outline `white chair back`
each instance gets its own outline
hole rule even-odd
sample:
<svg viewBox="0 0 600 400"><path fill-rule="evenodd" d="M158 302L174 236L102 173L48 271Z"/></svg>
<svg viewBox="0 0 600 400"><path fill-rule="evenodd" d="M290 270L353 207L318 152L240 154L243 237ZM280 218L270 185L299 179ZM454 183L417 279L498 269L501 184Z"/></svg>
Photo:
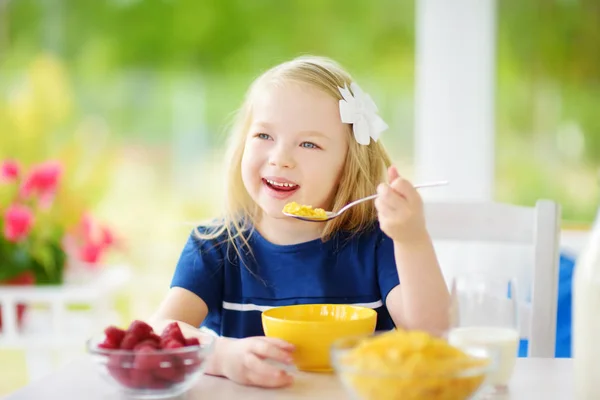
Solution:
<svg viewBox="0 0 600 400"><path fill-rule="evenodd" d="M520 302L519 314L521 337L529 339L528 354L532 357L555 357L555 343L558 281L560 218L560 206L555 202L548 200L539 200L534 208L493 202L461 203L425 203L425 210L427 225L435 244L439 241L490 243L500 243L519 246L524 244L529 251L532 269L531 273L530 302ZM496 272L500 274L511 270L507 268ZM443 271L447 278L447 271Z"/></svg>

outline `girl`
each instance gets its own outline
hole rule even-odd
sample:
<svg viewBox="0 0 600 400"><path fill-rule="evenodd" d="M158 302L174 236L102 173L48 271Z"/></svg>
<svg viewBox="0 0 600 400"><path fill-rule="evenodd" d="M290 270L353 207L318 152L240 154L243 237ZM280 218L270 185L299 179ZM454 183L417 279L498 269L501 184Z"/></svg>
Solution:
<svg viewBox="0 0 600 400"><path fill-rule="evenodd" d="M386 128L373 102L341 67L331 60L315 57L301 57L272 68L257 79L249 90L232 132L227 161L227 189L224 215L218 222L199 227L190 236L177 264L169 292L152 319L155 327L177 320L187 335L201 336L198 327L212 330L220 336L206 373L228 377L238 383L267 387L281 387L291 384L293 378L268 360L293 364L293 345L264 336L260 312L274 306L304 303L334 303L357 304L375 308L378 313L377 331L399 327L440 332L447 327L449 297L424 220L422 200L410 182L399 176L377 136ZM332 221L319 223L299 221L282 215L283 206L291 201L333 211L352 201L376 192L380 195L375 201L362 203Z"/></svg>

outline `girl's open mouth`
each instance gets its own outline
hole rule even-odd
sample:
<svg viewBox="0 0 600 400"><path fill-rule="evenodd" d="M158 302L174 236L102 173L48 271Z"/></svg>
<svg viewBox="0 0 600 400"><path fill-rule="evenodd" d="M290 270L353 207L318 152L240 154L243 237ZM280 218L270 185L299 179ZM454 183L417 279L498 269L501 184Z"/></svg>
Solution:
<svg viewBox="0 0 600 400"><path fill-rule="evenodd" d="M262 180L265 185L270 189L277 192L282 193L290 193L296 191L301 187L298 185L293 183L283 182L279 182L264 178Z"/></svg>
<svg viewBox="0 0 600 400"><path fill-rule="evenodd" d="M266 185L274 190L287 192L297 190L299 187L299 185L291 183L288 183L278 182L264 178L263 177L263 181Z"/></svg>

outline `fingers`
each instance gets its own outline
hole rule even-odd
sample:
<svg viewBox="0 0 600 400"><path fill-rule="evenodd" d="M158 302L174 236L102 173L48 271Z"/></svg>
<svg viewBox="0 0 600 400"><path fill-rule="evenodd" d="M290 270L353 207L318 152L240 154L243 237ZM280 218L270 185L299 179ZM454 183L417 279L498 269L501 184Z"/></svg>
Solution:
<svg viewBox="0 0 600 400"><path fill-rule="evenodd" d="M391 165L388 170L388 177L390 180L390 184L380 184L377 189L379 196L375 201L375 205L378 211L382 215L389 215L387 216L397 215L411 211L418 210L422 201L419 194L411 182L405 179L400 176L396 167Z"/></svg>
<svg viewBox="0 0 600 400"><path fill-rule="evenodd" d="M389 186L402 197L406 199L410 205L417 204L422 200L418 192L410 181L400 176L395 166L391 166L388 170Z"/></svg>
<svg viewBox="0 0 600 400"><path fill-rule="evenodd" d="M291 353L294 346L280 339L266 338L267 337L254 341L251 350L252 352L261 358L266 359L272 359L283 363L290 364L294 362Z"/></svg>
<svg viewBox="0 0 600 400"><path fill-rule="evenodd" d="M397 177L392 183L391 181L390 187L393 189L403 197L410 201L413 198L418 194L416 190L411 182L401 177Z"/></svg>
<svg viewBox="0 0 600 400"><path fill-rule="evenodd" d="M388 169L389 184L380 184L377 189L378 196L375 201L375 206L377 210L380 227L387 235L395 241L404 241L415 237L425 231L423 213L423 206L421 198L419 194L410 181L403 178L399 175L396 167L393 166Z"/></svg>
<svg viewBox="0 0 600 400"><path fill-rule="evenodd" d="M285 350L292 351L294 350L295 346L292 344L282 339L270 337L260 336L258 336L257 339L263 341L270 343L281 348Z"/></svg>
<svg viewBox="0 0 600 400"><path fill-rule="evenodd" d="M244 363L247 372L246 376L248 383L257 386L269 388L275 388L287 386L293 383L293 377L277 367L268 363L256 354L252 353L246 353Z"/></svg>
<svg viewBox="0 0 600 400"><path fill-rule="evenodd" d="M285 371L289 369L296 370L289 365L293 365L292 353L295 347L284 340L262 337L252 337L233 341L224 353L222 367L223 375L240 384L269 388L284 387L293 383L293 377Z"/></svg>
<svg viewBox="0 0 600 400"><path fill-rule="evenodd" d="M376 209L380 212L396 212L402 207L406 200L402 198L400 194L398 193L387 184L380 184L377 189L377 193L380 195L375 200L375 205Z"/></svg>

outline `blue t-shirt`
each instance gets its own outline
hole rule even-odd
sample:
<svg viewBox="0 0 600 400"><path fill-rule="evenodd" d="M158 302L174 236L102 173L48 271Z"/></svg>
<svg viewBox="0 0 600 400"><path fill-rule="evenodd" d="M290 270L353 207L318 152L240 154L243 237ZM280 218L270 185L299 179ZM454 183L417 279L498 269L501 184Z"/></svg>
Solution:
<svg viewBox="0 0 600 400"><path fill-rule="evenodd" d="M181 287L194 293L204 300L208 308L208 314L201 326L211 330L221 336L239 338L264 335L261 319L261 312L275 306L324 303L361 305L375 309L378 313L377 330L387 330L395 328L385 304L386 295L399 283L394 256L393 241L376 226L360 234L339 233L326 242L319 239L292 245L277 245L268 241L255 230L250 237L251 255L245 247L242 251L242 264L234 248L226 242L226 236L212 240L198 240L192 232L181 254L170 287Z"/></svg>

